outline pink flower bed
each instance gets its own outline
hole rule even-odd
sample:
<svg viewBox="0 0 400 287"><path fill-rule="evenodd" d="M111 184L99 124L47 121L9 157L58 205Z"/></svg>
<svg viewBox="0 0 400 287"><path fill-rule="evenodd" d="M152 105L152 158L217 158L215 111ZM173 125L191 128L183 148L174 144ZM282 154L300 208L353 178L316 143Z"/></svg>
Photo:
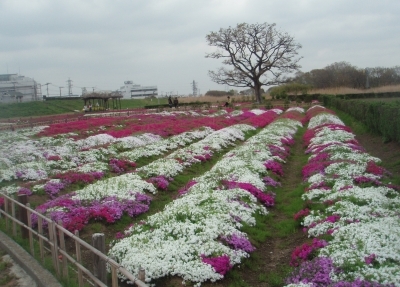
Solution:
<svg viewBox="0 0 400 287"><path fill-rule="evenodd" d="M65 195L49 201L37 207L36 210L41 213L45 214L56 222L61 221L63 226L70 231L80 230L92 220L97 221L104 221L107 223L113 223L121 218L125 212L129 217L133 217L145 212L149 209L151 198L145 194L135 193L132 200L119 200L114 197L105 198L99 201L85 202L72 199L73 193L71 194ZM33 226L37 225L37 216L32 213L32 224Z"/></svg>

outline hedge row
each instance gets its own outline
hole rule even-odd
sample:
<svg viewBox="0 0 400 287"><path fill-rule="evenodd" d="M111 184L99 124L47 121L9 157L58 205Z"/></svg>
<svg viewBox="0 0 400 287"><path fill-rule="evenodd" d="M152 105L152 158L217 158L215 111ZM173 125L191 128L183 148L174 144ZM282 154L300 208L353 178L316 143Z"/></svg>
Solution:
<svg viewBox="0 0 400 287"><path fill-rule="evenodd" d="M371 101L349 100L342 99L336 96L326 95L320 96L320 100L324 105L330 107L343 111L366 125L366 126L371 132L382 135L385 142L392 141L400 142L400 106L398 103L378 101Z"/></svg>
<svg viewBox="0 0 400 287"><path fill-rule="evenodd" d="M389 98L400 97L400 92L386 92L382 93L368 93L348 94L339 94L335 96L342 99L359 99L378 98L376 99L383 98Z"/></svg>

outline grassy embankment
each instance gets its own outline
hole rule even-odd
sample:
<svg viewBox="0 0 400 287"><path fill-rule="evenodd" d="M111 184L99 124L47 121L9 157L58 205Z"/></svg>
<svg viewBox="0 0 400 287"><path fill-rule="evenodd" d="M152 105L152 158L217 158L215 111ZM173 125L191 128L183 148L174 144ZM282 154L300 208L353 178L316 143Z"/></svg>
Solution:
<svg viewBox="0 0 400 287"><path fill-rule="evenodd" d="M0 119L5 119L25 117L34 117L54 115L73 113L81 112L83 107L83 100L51 100L49 101L42 101L28 102L18 103L0 104ZM121 109L130 109L141 108L147 105L162 104L166 104L166 99L153 100L149 99L137 99L133 100L121 100Z"/></svg>

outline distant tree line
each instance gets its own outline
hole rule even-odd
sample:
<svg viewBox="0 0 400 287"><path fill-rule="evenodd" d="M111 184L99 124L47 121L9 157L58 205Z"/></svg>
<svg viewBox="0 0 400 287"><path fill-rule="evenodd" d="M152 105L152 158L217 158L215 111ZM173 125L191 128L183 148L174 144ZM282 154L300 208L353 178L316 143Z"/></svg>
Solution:
<svg viewBox="0 0 400 287"><path fill-rule="evenodd" d="M391 68L382 67L368 68L362 69L352 65L347 62L336 62L330 65L329 65L322 69L315 69L308 72L298 72L292 81L297 83L322 89L327 88L346 87L358 89L377 87L383 86L400 84L400 66L396 66Z"/></svg>

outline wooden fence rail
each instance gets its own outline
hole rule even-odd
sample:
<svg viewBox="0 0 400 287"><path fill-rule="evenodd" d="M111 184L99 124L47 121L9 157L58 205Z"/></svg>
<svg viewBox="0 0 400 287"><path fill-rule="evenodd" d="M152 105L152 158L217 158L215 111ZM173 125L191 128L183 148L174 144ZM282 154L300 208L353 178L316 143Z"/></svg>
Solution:
<svg viewBox="0 0 400 287"><path fill-rule="evenodd" d="M139 287L149 287L144 282L145 274L143 269L138 270L138 278L132 274L122 266L99 250L83 240L79 236L79 232L72 233L66 229L60 224L53 221L49 218L31 209L29 203L23 204L27 200L19 198L27 195L18 196L18 200L1 192L0 196L4 198L4 210L0 208L0 219L5 220L7 232L11 227L13 236L17 237L17 225L19 225L21 230L20 234L22 238L29 239L29 247L31 255L35 257L34 243L39 246L40 261L44 261L46 251L50 250L53 265L58 277L69 279L68 271L72 264L77 270L77 280L80 287L84 285L84 280L90 282L96 286L107 287L108 285L104 282L105 270L101 271L97 276L93 273L99 273L98 269L92 272L82 264L82 258L81 247L85 248L94 256L99 260L108 265L111 272L111 287L118 287L118 274L122 274L126 279L132 282ZM75 246L75 254L71 254L66 248L65 240L67 237ZM38 218L37 229L33 229L31 217L34 213ZM47 232L43 231L47 225ZM18 210L18 218L16 215Z"/></svg>

